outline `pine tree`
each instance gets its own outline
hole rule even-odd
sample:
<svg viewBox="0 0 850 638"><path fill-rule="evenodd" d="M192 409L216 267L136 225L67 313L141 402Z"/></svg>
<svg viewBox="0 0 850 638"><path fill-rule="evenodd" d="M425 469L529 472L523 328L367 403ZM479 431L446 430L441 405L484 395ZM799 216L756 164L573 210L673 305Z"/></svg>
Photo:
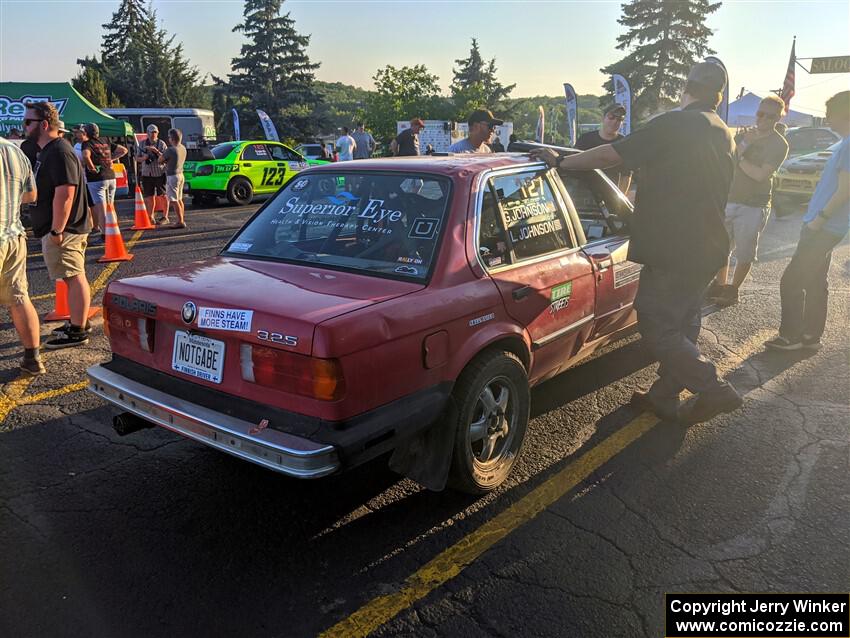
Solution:
<svg viewBox="0 0 850 638"><path fill-rule="evenodd" d="M452 96L457 109L456 118L461 119L465 118L472 110L479 108L495 109L501 101L508 97L516 85L503 86L497 79L497 72L495 58L486 63L481 55L477 40L473 37L469 57L455 60L457 67L453 70L454 76L451 88Z"/></svg>
<svg viewBox="0 0 850 638"><path fill-rule="evenodd" d="M232 30L243 32L247 40L241 47L240 56L232 59L232 71L224 88L236 104L244 126L243 137L252 134L259 135L262 130L253 109L262 109L270 116L281 136L299 139L311 137L322 124L315 110L322 100L314 85L314 71L321 65L310 62L306 50L311 37L298 34L289 13L281 15L282 0L245 0L243 15L244 21Z"/></svg>
<svg viewBox="0 0 850 638"><path fill-rule="evenodd" d="M185 58L181 44L174 45L174 36L169 36L164 29L158 28L156 12L146 5L145 0L121 0L118 10L113 14L111 21L103 25L105 32L102 39L101 58L99 62L93 57L77 61L85 70L94 69L103 77L109 91L128 107L162 107L201 106L203 89L199 86L201 79L199 72Z"/></svg>
<svg viewBox="0 0 850 638"><path fill-rule="evenodd" d="M97 67L99 64L96 59L90 58L86 58L87 64L83 64L83 68L71 81L73 87L84 97L99 109L114 107L122 107L121 103L108 89L105 81L101 73Z"/></svg>
<svg viewBox="0 0 850 638"><path fill-rule="evenodd" d="M706 43L713 32L705 24L707 17L721 6L721 2L706 0L631 0L622 6L623 14L619 22L629 30L617 38L617 49L631 51L626 57L600 70L607 75L621 74L630 82L633 98L633 112L638 117L644 117L670 107L677 101L690 67L707 55L714 53ZM604 84L609 95L601 99L608 100L613 89L611 81Z"/></svg>

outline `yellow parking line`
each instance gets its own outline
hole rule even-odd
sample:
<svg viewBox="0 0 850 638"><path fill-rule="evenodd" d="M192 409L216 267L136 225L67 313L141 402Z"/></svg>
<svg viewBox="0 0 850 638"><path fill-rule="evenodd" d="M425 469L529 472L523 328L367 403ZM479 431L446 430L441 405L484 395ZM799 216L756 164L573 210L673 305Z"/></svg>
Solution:
<svg viewBox="0 0 850 638"><path fill-rule="evenodd" d="M52 390L47 391L34 395L30 395L18 400L17 405L24 405L36 403L53 398L85 389L88 384L87 380Z"/></svg>
<svg viewBox="0 0 850 638"><path fill-rule="evenodd" d="M372 600L353 614L321 634L320 638L342 638L365 637L425 596L454 577L491 547L522 525L534 518L656 425L658 421L654 416L644 413L613 434L508 508L438 555L408 578L399 591Z"/></svg>
<svg viewBox="0 0 850 638"><path fill-rule="evenodd" d="M20 376L4 386L0 395L0 425L4 422L10 412L19 405L23 405L55 396L75 391L77 390L67 388L75 388L81 384L75 384L29 397L24 397L24 393L36 378L22 372ZM109 278L122 262L110 262L91 285L91 296L94 297L106 284ZM139 240L143 231L136 231L128 241L126 247L129 251Z"/></svg>

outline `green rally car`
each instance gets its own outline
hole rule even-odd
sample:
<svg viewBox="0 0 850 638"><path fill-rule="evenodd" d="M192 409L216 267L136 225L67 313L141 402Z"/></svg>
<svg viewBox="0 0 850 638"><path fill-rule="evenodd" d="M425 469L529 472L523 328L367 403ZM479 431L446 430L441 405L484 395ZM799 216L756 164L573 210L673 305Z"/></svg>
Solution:
<svg viewBox="0 0 850 638"><path fill-rule="evenodd" d="M213 159L198 161L185 161L184 168L186 190L191 197L193 205L209 205L215 203L219 197L225 197L234 205L248 205L256 195L274 193L294 174L310 165L327 163L322 161L309 160L282 143L264 140L227 142L219 144L211 149Z"/></svg>

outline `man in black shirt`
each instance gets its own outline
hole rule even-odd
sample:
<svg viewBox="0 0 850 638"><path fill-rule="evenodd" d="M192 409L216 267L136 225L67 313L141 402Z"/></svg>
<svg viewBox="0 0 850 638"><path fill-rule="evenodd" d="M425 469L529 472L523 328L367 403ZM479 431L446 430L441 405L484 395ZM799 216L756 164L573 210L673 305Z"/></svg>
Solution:
<svg viewBox="0 0 850 638"><path fill-rule="evenodd" d="M704 62L692 67L682 96L681 109L660 116L622 140L561 159L550 149L539 149L532 154L552 165L574 170L604 168L622 164L629 170L642 170L631 231L629 259L644 264L635 304L641 337L660 362L659 378L648 392L635 392L632 403L665 419L696 423L735 410L743 401L732 386L718 378L715 366L701 355L697 345L704 294L717 269L724 264L730 245L724 225L725 208L734 170L734 144L728 128L715 112L726 81L724 70L716 64ZM679 414L679 393L686 388L699 396L688 413Z"/></svg>
<svg viewBox="0 0 850 638"><path fill-rule="evenodd" d="M600 129L586 133L580 136L575 145L577 150L589 150L598 146L615 142L625 137L619 131L626 114L626 109L622 104L614 103L605 108ZM618 187L624 193L628 191L631 180L631 172L621 172L619 166L605 169L605 173Z"/></svg>
<svg viewBox="0 0 850 638"><path fill-rule="evenodd" d="M418 118L413 118L410 123L410 127L401 132L390 144L390 149L394 156L416 156L420 155L420 151L418 134L425 126L424 121Z"/></svg>
<svg viewBox="0 0 850 638"><path fill-rule="evenodd" d="M24 121L27 137L36 142L41 149L34 169L38 194L37 202L30 212L35 237L42 239L42 250L49 275L53 280L63 279L67 285L70 320L68 327L59 330L54 338L46 342L45 348L52 349L81 345L88 342L87 320L90 304L90 290L85 273L85 251L90 227L85 198L85 185L80 163L69 143L60 136L58 113L54 105L46 102L28 103Z"/></svg>

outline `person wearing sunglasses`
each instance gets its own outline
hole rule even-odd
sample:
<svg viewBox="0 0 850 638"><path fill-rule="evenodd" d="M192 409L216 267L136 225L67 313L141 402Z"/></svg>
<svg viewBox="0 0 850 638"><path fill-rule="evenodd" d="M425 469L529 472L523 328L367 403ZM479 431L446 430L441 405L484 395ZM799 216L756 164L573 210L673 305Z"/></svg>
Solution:
<svg viewBox="0 0 850 638"><path fill-rule="evenodd" d="M587 150L623 139L624 135L619 132L626 115L626 109L622 104L614 103L604 108L600 129L588 132L580 136L576 142L575 147L580 150ZM628 192L631 182L631 172L622 170L618 167L610 167L604 171L623 193Z"/></svg>
<svg viewBox="0 0 850 638"><path fill-rule="evenodd" d="M37 203L30 211L34 237L40 239L44 260L51 280L61 279L67 284L70 323L54 332L55 337L44 344L47 349L75 347L88 343L91 328L87 320L91 298L90 289L85 270L85 256L88 234L91 228L86 202L84 174L83 169L72 147L61 135L63 130L56 107L47 101L26 104L24 124L27 137L35 141L40 149L34 172L37 190Z"/></svg>
<svg viewBox="0 0 850 638"><path fill-rule="evenodd" d="M774 175L788 155L789 146L786 140L775 128L785 111L785 105L782 99L775 95L769 95L760 102L756 116L756 127L739 134L735 137L737 163L725 213L725 225L735 257L735 266L731 283L727 283L728 275L728 260L718 273L706 296L721 308L737 304L740 287L748 275L757 256L759 238L767 223L770 210Z"/></svg>
<svg viewBox="0 0 850 638"><path fill-rule="evenodd" d="M496 127L503 124L503 120L496 118L490 110L480 109L472 112L468 118L468 136L464 139L454 143L449 148L450 153L492 153L489 143L494 134Z"/></svg>

